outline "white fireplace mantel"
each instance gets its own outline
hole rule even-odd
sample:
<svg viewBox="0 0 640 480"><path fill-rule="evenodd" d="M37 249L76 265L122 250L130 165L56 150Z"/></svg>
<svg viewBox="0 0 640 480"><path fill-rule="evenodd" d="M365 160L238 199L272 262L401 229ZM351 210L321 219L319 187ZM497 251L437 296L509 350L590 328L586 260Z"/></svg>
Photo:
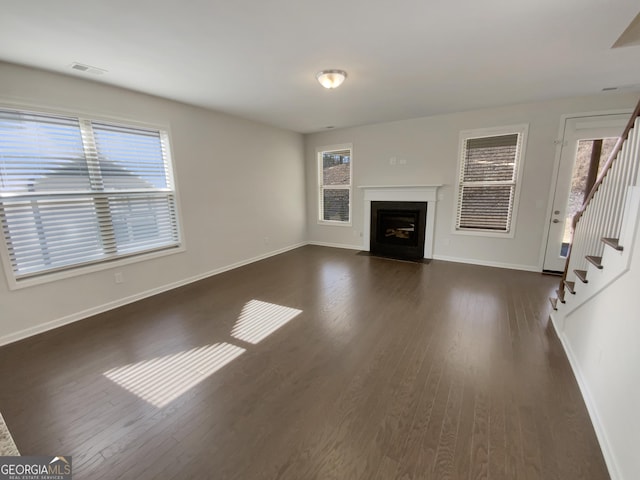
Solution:
<svg viewBox="0 0 640 480"><path fill-rule="evenodd" d="M427 202L427 212L425 230L425 237L424 258L432 258L435 226L435 216L437 200L437 189L443 185L440 184L432 184L428 185L377 185L359 186L358 188L364 190L364 211L363 234L363 250L370 251L371 207L371 201L388 201Z"/></svg>

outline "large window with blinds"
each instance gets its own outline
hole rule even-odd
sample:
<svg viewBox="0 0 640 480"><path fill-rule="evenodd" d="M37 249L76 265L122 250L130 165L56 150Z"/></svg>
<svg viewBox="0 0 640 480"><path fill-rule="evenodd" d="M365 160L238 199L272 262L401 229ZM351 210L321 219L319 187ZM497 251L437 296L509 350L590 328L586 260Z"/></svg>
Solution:
<svg viewBox="0 0 640 480"><path fill-rule="evenodd" d="M455 228L456 232L506 236L513 236L520 182L528 125L514 126L461 132L460 141L459 174L457 185L457 202Z"/></svg>
<svg viewBox="0 0 640 480"><path fill-rule="evenodd" d="M345 225L351 225L352 170L352 147L348 144L331 148L321 149L318 153L319 202L319 222L328 224Z"/></svg>
<svg viewBox="0 0 640 480"><path fill-rule="evenodd" d="M4 246L3 259L17 285L22 280L92 264L179 247L180 239L167 133L163 131L108 123L89 119L11 110L0 110L0 219Z"/></svg>

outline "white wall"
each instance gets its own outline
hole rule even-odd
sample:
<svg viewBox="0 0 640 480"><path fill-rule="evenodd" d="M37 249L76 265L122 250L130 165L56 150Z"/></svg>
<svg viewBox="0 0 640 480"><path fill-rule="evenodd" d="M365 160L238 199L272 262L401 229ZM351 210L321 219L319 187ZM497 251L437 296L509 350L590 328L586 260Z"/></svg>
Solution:
<svg viewBox="0 0 640 480"><path fill-rule="evenodd" d="M603 94L597 96L567 99L481 110L329 131L305 136L305 156L307 164L307 207L309 240L313 242L336 244L361 248L363 223L363 190L354 189L353 216L353 227L319 225L316 220L318 207L316 149L328 145L353 143L353 185L445 184L437 209L434 249L434 258L464 261L485 264L541 271L541 249L547 226L548 203L553 174L559 125L563 114L590 112L614 109L633 109L637 101L637 94ZM518 124L529 123L528 141L515 237L511 239L453 234L452 229L459 134L461 130ZM389 165L391 156L406 160L406 165Z"/></svg>
<svg viewBox="0 0 640 480"><path fill-rule="evenodd" d="M4 275L0 275L0 344L22 337L67 321L73 320L137 297L232 265L297 245L306 240L303 143L301 135L204 109L79 79L11 65L0 62L0 103L13 102L163 125L170 127L186 252L10 292ZM123 272L125 283L114 284L115 270Z"/></svg>

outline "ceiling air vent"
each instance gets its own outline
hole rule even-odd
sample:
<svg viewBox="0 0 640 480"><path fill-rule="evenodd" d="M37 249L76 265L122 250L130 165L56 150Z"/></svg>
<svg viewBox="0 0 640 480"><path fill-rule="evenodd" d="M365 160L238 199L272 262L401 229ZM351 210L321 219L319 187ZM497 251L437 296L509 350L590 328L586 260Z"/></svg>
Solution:
<svg viewBox="0 0 640 480"><path fill-rule="evenodd" d="M626 85L616 86L602 88L603 93L604 92L611 91L639 91L640 89L640 84L630 84Z"/></svg>
<svg viewBox="0 0 640 480"><path fill-rule="evenodd" d="M76 62L75 62L70 65L71 69L78 71L92 74L97 75L101 75L107 72L107 70Z"/></svg>

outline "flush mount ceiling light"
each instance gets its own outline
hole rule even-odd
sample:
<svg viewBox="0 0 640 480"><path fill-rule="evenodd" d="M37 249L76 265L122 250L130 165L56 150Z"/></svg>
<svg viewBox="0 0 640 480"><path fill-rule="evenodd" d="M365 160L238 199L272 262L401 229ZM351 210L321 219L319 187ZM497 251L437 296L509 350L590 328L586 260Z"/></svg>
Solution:
<svg viewBox="0 0 640 480"><path fill-rule="evenodd" d="M317 73L316 77L319 83L325 88L329 89L333 89L339 87L344 81L347 77L346 71L333 69L334 70L324 70Z"/></svg>

